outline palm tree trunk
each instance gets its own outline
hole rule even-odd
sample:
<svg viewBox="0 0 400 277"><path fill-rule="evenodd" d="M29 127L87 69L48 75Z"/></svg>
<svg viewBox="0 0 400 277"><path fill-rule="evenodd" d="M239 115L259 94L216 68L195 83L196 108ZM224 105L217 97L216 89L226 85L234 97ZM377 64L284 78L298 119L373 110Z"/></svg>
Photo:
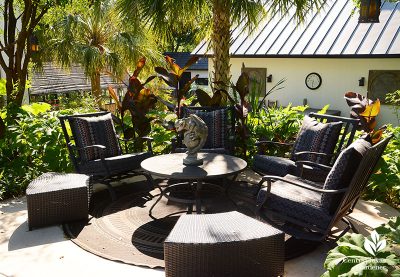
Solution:
<svg viewBox="0 0 400 277"><path fill-rule="evenodd" d="M102 93L100 83L100 71L99 73L98 71L91 75L91 84L92 94L99 108L101 108L102 103L101 98Z"/></svg>
<svg viewBox="0 0 400 277"><path fill-rule="evenodd" d="M214 70L214 82L217 82L215 86L216 89L227 89L230 84L230 56L229 52L230 46L230 8L231 2L224 0L213 0L213 22L211 39L212 47L214 54L213 60ZM226 102L226 96L224 95L223 102Z"/></svg>

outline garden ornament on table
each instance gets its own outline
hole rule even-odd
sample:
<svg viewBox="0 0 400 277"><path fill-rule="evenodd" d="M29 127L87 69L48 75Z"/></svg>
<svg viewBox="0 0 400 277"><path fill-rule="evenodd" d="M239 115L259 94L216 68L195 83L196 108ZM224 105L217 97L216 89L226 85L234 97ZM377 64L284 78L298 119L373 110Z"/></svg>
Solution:
<svg viewBox="0 0 400 277"><path fill-rule="evenodd" d="M178 132L185 130L183 142L189 150L186 153L187 157L183 159L183 165L199 165L203 164L203 159L198 159L197 154L201 148L205 145L207 139L208 133L208 128L204 121L201 118L194 114L191 114L189 117L178 120L175 124L175 127Z"/></svg>

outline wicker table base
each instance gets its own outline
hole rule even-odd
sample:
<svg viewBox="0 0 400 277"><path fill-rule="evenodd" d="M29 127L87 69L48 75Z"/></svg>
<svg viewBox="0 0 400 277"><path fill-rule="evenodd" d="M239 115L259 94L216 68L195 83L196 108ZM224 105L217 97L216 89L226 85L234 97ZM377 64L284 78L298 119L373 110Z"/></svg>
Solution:
<svg viewBox="0 0 400 277"><path fill-rule="evenodd" d="M39 227L43 226L88 218L90 190L90 176L78 174L44 173L30 183L26 191L28 214L28 219L29 231L34 227Z"/></svg>
<svg viewBox="0 0 400 277"><path fill-rule="evenodd" d="M269 225L237 212L214 214L188 214L182 215L165 241L164 246L165 271L167 276L175 277L184 276L274 276L283 275L284 269L284 233Z"/></svg>

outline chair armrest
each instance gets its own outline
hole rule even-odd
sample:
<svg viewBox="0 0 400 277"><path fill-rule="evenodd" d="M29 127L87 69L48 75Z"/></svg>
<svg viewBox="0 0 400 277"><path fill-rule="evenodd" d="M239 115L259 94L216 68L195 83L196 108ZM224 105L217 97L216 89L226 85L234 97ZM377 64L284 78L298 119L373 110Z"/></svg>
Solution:
<svg viewBox="0 0 400 277"><path fill-rule="evenodd" d="M324 171L325 171L329 172L332 168L332 167L325 165L314 162L308 161L297 161L295 162L298 167L301 168L304 166L302 165L307 165L313 167L315 167Z"/></svg>
<svg viewBox="0 0 400 277"><path fill-rule="evenodd" d="M146 136L142 137L141 138L147 142L148 152L151 152L149 153L153 154L153 151L151 143L154 139L150 137ZM132 139L128 139L122 138L118 135L117 134L117 138L125 143L125 151L127 151L127 148L126 143L130 141L132 141Z"/></svg>
<svg viewBox="0 0 400 277"><path fill-rule="evenodd" d="M102 145L89 145L91 146L86 146L82 148L76 148L79 150L77 151L82 150L94 148L100 150L100 157L103 162L105 154L104 156L106 150L106 146Z"/></svg>
<svg viewBox="0 0 400 277"><path fill-rule="evenodd" d="M267 181L269 187L273 184L272 181L277 181L277 180L285 182L289 184L313 191L323 193L333 194L337 194L345 192L349 189L345 188L336 190L332 190L320 189L304 183L296 182L292 180L285 179L284 177L267 175L262 177L261 181L259 182L260 188L262 184L263 183Z"/></svg>
<svg viewBox="0 0 400 277"><path fill-rule="evenodd" d="M274 141L256 141L255 144L257 146L257 150L258 154L263 154L264 151L263 150L261 146L266 145L272 145L280 147L291 147L295 144L293 143L276 142Z"/></svg>
<svg viewBox="0 0 400 277"><path fill-rule="evenodd" d="M148 153L149 151L152 155L153 153L152 145L151 143L154 139L152 137L146 136L141 138L145 140L146 140L148 149Z"/></svg>
<svg viewBox="0 0 400 277"><path fill-rule="evenodd" d="M259 146L263 144L272 144L280 146L292 146L295 144L293 143L286 143L282 142L268 141L258 141L254 143L256 144L254 145Z"/></svg>
<svg viewBox="0 0 400 277"><path fill-rule="evenodd" d="M293 154L295 158L296 157L300 157L299 156L307 154L308 155L313 155L317 156L330 158L334 156L334 154L328 154L320 152L304 151L300 151L302 152L297 152Z"/></svg>
<svg viewBox="0 0 400 277"><path fill-rule="evenodd" d="M177 137L175 136L171 138L171 151L173 154L176 150L177 146Z"/></svg>
<svg viewBox="0 0 400 277"><path fill-rule="evenodd" d="M82 148L78 148L78 149L82 149L82 150L84 149L97 148L103 151L103 153L106 149L106 146L102 145L88 145L90 146L86 146Z"/></svg>
<svg viewBox="0 0 400 277"><path fill-rule="evenodd" d="M68 147L72 147L70 148L77 151L81 151L87 149L93 148L97 148L103 152L107 149L106 148L104 145L91 145L80 148L78 147L74 144L70 142L68 143Z"/></svg>

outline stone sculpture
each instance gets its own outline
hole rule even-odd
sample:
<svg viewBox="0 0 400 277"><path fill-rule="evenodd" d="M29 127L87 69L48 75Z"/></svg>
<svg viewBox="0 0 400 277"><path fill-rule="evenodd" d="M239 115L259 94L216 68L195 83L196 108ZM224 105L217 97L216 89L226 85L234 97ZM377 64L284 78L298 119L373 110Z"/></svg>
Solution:
<svg viewBox="0 0 400 277"><path fill-rule="evenodd" d="M186 152L187 156L183 161L183 164L188 165L199 165L203 164L203 159L199 159L197 155L199 151L204 145L206 141L208 133L208 128L203 120L195 114L191 114L186 118L180 119L175 123L175 127L178 132L185 130L183 142L189 150Z"/></svg>

